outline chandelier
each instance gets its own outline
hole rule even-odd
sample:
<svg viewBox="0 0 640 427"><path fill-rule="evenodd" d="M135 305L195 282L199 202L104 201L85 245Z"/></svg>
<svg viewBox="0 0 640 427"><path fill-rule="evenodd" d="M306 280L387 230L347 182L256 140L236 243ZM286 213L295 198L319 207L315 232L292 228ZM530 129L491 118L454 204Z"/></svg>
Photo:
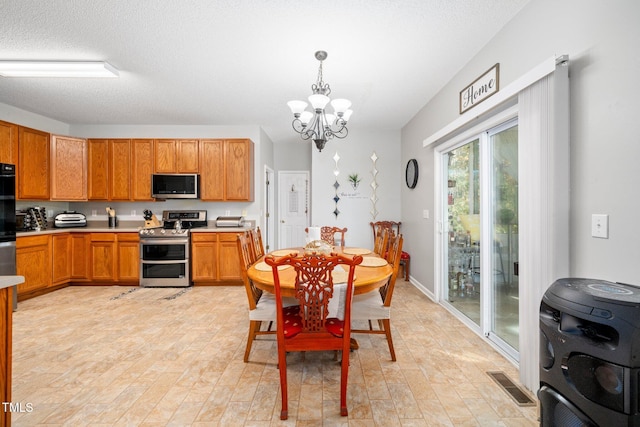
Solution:
<svg viewBox="0 0 640 427"><path fill-rule="evenodd" d="M329 84L323 81L322 63L327 57L327 51L317 51L314 56L320 63L318 73L317 82L311 86L313 94L308 97L312 111L306 110L307 102L296 100L287 103L294 116L292 124L294 130L300 134L303 140L312 139L320 152L328 141L334 137L341 139L348 135L347 123L352 113L350 100L344 99L335 99L331 101L329 97L331 90ZM330 102L335 113L326 112L325 108Z"/></svg>

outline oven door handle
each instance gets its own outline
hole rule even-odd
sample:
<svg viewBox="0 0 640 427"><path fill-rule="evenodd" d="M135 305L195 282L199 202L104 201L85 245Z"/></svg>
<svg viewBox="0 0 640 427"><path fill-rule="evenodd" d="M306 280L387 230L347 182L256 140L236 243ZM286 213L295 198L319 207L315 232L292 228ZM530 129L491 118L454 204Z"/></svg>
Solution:
<svg viewBox="0 0 640 427"><path fill-rule="evenodd" d="M155 238L153 239L145 240L141 240L140 243L142 245L146 245L150 246L155 245L180 245L189 244L189 238L184 239L178 238L180 239L172 238Z"/></svg>
<svg viewBox="0 0 640 427"><path fill-rule="evenodd" d="M168 260L164 261L160 260L147 260L141 259L141 263L144 264L154 265L163 264L187 264L189 260L188 259L176 260Z"/></svg>

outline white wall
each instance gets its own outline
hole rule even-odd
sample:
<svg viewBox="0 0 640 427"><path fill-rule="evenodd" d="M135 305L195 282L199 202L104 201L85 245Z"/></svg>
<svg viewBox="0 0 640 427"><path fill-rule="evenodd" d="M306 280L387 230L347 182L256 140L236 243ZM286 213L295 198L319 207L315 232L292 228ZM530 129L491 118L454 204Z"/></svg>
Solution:
<svg viewBox="0 0 640 427"><path fill-rule="evenodd" d="M412 257L412 277L433 292L433 255L434 221L421 218L423 209L433 210L433 147L422 148L422 141L458 117L458 93L495 63L500 63L500 85L504 87L536 65L555 55L568 54L570 58L571 117L570 122L571 144L571 225L570 229L571 247L570 272L574 276L598 278L640 285L640 275L635 267L640 253L637 247L640 235L636 219L640 206L637 187L640 182L640 169L637 164L640 157L640 110L636 101L640 63L636 42L640 39L640 2L633 0L617 0L606 2L595 0L533 0L440 91L402 130L402 163L413 157L418 158L421 168L421 176L416 191L419 196L409 195L407 189L402 192L403 226L407 235L424 237L404 243ZM591 216L595 213L610 214L610 239L597 239L590 236Z"/></svg>
<svg viewBox="0 0 640 427"><path fill-rule="evenodd" d="M312 156L311 192L312 208L311 224L319 226L335 226L348 228L345 238L346 246L373 248L373 236L369 222L380 220L400 220L400 187L404 179L403 170L400 163L400 133L396 131L361 131L353 128L345 140L330 140L322 152L318 152L314 145ZM371 188L373 164L371 156L375 152L378 158L376 165L378 186L376 190L378 215L374 218L371 213L373 206L371 199L374 190ZM337 205L340 213L337 217L333 214L336 205L333 199L336 192L334 186L336 179L334 172L336 165L333 157L337 152L339 156L338 167L340 173L337 178L340 185L338 192L341 198ZM356 173L362 178L358 187L355 191L347 180L348 176ZM342 193L356 194L356 197L346 197ZM402 233L406 235L403 224Z"/></svg>

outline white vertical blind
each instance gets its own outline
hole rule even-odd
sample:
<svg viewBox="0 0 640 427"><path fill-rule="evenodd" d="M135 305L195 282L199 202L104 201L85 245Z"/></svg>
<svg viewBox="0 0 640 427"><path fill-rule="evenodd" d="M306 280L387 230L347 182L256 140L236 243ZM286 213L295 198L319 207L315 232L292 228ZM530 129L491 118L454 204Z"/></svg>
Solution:
<svg viewBox="0 0 640 427"><path fill-rule="evenodd" d="M519 224L520 340L520 382L533 392L539 389L539 312L540 302L545 291L557 279L569 275L569 99L568 66L566 61L559 64L554 72L520 91L518 95L519 123Z"/></svg>

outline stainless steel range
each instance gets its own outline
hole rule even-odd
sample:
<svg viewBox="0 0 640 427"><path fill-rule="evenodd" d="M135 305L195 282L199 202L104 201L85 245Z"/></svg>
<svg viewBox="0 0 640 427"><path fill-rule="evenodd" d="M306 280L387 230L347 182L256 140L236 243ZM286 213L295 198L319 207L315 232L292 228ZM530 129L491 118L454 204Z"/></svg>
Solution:
<svg viewBox="0 0 640 427"><path fill-rule="evenodd" d="M140 229L140 287L186 287L191 285L190 276L190 228L207 226L207 211L163 211L163 223L162 227Z"/></svg>

